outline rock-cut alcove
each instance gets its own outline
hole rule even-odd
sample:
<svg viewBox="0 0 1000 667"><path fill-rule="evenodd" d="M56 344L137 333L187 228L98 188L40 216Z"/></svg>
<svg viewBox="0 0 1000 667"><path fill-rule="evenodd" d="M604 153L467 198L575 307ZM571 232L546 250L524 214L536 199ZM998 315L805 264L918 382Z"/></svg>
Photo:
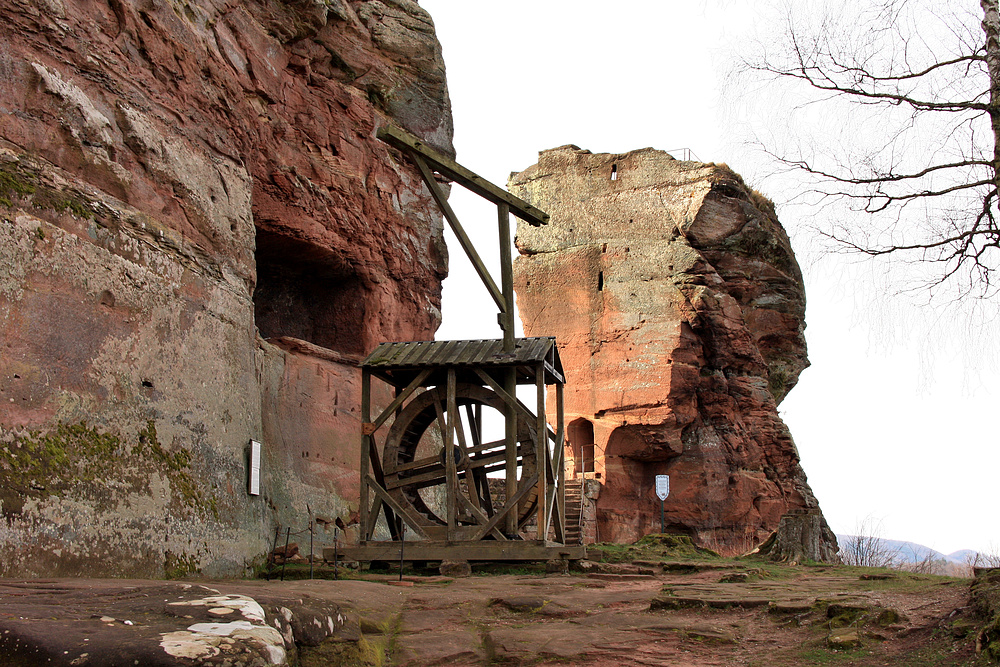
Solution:
<svg viewBox="0 0 1000 667"><path fill-rule="evenodd" d="M256 324L262 338L293 337L345 354L359 355L364 353L365 291L361 280L352 267L333 251L304 241L258 229L256 251L257 281L253 297Z"/></svg>

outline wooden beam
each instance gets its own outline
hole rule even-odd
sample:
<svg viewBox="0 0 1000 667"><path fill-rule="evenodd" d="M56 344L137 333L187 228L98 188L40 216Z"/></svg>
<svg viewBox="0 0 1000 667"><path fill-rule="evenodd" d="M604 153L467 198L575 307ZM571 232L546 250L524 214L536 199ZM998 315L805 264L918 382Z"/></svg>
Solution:
<svg viewBox="0 0 1000 667"><path fill-rule="evenodd" d="M461 411L456 408L456 433L458 440L458 444L463 453L462 459L465 463L466 478L466 484L468 492L468 496L477 511L481 511L482 508L473 473L473 466L467 446L464 427L461 417ZM458 496L464 498L464 495L459 493Z"/></svg>
<svg viewBox="0 0 1000 667"><path fill-rule="evenodd" d="M462 494L458 494L458 497L467 510L471 512L477 520L480 526L489 522L489 518L484 514L480 508L473 506L469 499ZM506 540L507 538L495 527L489 532L498 540Z"/></svg>
<svg viewBox="0 0 1000 667"><path fill-rule="evenodd" d="M501 518L513 515L516 522L517 516L516 508L519 502L537 482L537 473L526 480L522 478L520 487L514 495L508 498L503 508L494 515L487 524L482 527L478 533L474 536L473 540L480 540L494 528L496 527Z"/></svg>
<svg viewBox="0 0 1000 667"><path fill-rule="evenodd" d="M499 319L503 333L503 351L509 353L515 352L515 330L514 293L513 284L509 205L501 202L498 206L498 222L500 249L501 288L504 302L511 305L511 307L501 311Z"/></svg>
<svg viewBox="0 0 1000 667"><path fill-rule="evenodd" d="M536 415L531 412L527 407L516 398L516 395L507 391L502 387L491 377L479 368L473 368L473 370L479 378L498 394L507 406L513 406L522 416L530 421L536 419ZM556 434L546 424L546 431L549 438L555 440Z"/></svg>
<svg viewBox="0 0 1000 667"><path fill-rule="evenodd" d="M396 514L400 515L413 530L422 538L426 538L426 533L415 517L411 515L409 511L398 503L395 500L389 493L378 484L374 478L369 475L366 479L366 483L376 494L383 503L394 510Z"/></svg>
<svg viewBox="0 0 1000 667"><path fill-rule="evenodd" d="M386 125L379 128L376 135L379 139L403 151L416 153L428 161L434 170L475 193L498 205L502 203L507 204L513 213L533 226L547 224L549 215L474 173L428 145L417 137L393 125Z"/></svg>
<svg viewBox="0 0 1000 667"><path fill-rule="evenodd" d="M382 507L381 501L377 497L369 515L369 524L366 538L370 538L373 534L377 523L379 511L384 509L388 528L393 539L398 539L398 529L393 511L389 506ZM369 434L368 438L369 448L369 461L372 475L379 485L385 487L385 478L381 460L378 454L375 438Z"/></svg>
<svg viewBox="0 0 1000 667"><path fill-rule="evenodd" d="M415 541L406 543L405 552L406 559L412 561L430 561L452 559L475 561L541 561L558 558L575 560L586 558L586 548L581 545L560 545L549 542L542 544L534 540L521 540L464 542L460 544L450 544L444 541ZM398 560L400 551L399 544L387 541L379 541L360 546L340 545L340 559L366 562ZM335 554L334 547L330 546L323 549L324 557L332 561Z"/></svg>
<svg viewBox="0 0 1000 667"><path fill-rule="evenodd" d="M360 464L361 485L360 492L360 524L362 532L361 538L362 542L368 539L369 511L369 491L367 483L368 476L371 434L363 434L360 455L361 459ZM370 403L371 372L365 367L362 372L361 415L362 423L368 423L370 419L371 408Z"/></svg>
<svg viewBox="0 0 1000 667"><path fill-rule="evenodd" d="M436 457L435 463L426 466L424 470L405 477L396 477L393 481L384 483L385 488L392 489L409 486L420 488L439 484L443 481L445 473L444 467L440 462L440 458ZM493 465L505 462L506 458L506 451L499 451L475 459L470 462L471 469L475 472L484 469L491 470ZM523 454L523 447L518 447L518 453Z"/></svg>
<svg viewBox="0 0 1000 667"><path fill-rule="evenodd" d="M537 540L547 540L548 520L550 514L551 502L548 492L547 485L551 479L551 462L548 451L547 423L546 422L545 407L546 389L542 364L539 364L536 370L536 466L541 464L542 468L538 477L538 501Z"/></svg>
<svg viewBox="0 0 1000 667"><path fill-rule="evenodd" d="M432 456L419 459L413 461L396 467L394 472L399 473L415 470L440 463L440 456ZM504 440L497 440L471 447L467 451L472 454L476 454L498 448L504 445Z"/></svg>
<svg viewBox="0 0 1000 667"><path fill-rule="evenodd" d="M483 436L482 427L482 404L476 403L473 411L472 406L468 404L467 408L472 426L472 433L477 452L484 447L482 440ZM480 487L482 496L484 503L484 508L488 516L492 517L494 513L493 503L487 474L484 469L477 469L475 474L476 480Z"/></svg>
<svg viewBox="0 0 1000 667"><path fill-rule="evenodd" d="M427 368L420 372L401 393L398 393L394 400L387 406L376 420L372 424L373 428L372 432L379 427L394 413L401 407L403 402L409 398L414 392L432 372L433 368Z"/></svg>
<svg viewBox="0 0 1000 667"><path fill-rule="evenodd" d="M516 405L504 397L505 393L508 397L516 392L516 370L512 368L506 370L504 374L504 389L502 389L481 369L475 368L476 373L482 378L488 378L487 381L504 401L505 433L505 493L508 500L517 490L518 419ZM508 535L516 534L518 527L518 519L517 512L508 513L505 524L505 530Z"/></svg>
<svg viewBox="0 0 1000 667"><path fill-rule="evenodd" d="M557 497L558 511L559 511L557 528L558 534L562 536L561 542L565 543L565 491L566 487L565 464L565 447L564 442L565 432L564 401L564 387L563 383L556 383L556 436L555 447L557 458L556 469L558 476L558 483L559 493ZM584 499L581 493L581 513Z"/></svg>
<svg viewBox="0 0 1000 667"><path fill-rule="evenodd" d="M502 313L508 310L502 294L458 219L440 188L436 182L428 166L419 155L411 153L410 157L419 169L426 184L433 197L439 206L474 268Z"/></svg>
<svg viewBox="0 0 1000 667"><path fill-rule="evenodd" d="M458 494L456 464L454 457L454 432L455 426L454 419L457 412L456 389L456 372L454 368L449 368L447 374L446 397L447 402L446 429L444 436L446 503L448 534L449 541L454 539L454 533L457 522L457 498Z"/></svg>

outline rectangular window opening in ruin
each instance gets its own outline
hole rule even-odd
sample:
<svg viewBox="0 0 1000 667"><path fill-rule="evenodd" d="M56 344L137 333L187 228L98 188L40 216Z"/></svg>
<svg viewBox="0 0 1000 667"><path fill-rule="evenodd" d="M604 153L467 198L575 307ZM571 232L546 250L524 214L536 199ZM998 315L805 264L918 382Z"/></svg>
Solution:
<svg viewBox="0 0 1000 667"><path fill-rule="evenodd" d="M617 164L613 164L612 167L610 180L614 181L617 180L618 176L617 171Z"/></svg>
<svg viewBox="0 0 1000 667"><path fill-rule="evenodd" d="M597 290L599 291L603 291L604 285L604 280L603 271L602 271L598 273L598 283Z"/></svg>
<svg viewBox="0 0 1000 667"><path fill-rule="evenodd" d="M255 323L263 339L290 337L344 354L357 355L365 353L364 325L367 295L362 281L350 265L332 250L305 241L258 229L256 248L257 283L253 294Z"/></svg>

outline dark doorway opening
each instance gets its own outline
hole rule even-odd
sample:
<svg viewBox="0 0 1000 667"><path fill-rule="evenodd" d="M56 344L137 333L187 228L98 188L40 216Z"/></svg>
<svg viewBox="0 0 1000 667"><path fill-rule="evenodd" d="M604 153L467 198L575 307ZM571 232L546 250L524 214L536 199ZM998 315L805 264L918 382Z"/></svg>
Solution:
<svg viewBox="0 0 1000 667"><path fill-rule="evenodd" d="M573 421L569 426L567 435L573 452L575 474L590 473L594 472L595 447L594 428L591 421L581 418Z"/></svg>
<svg viewBox="0 0 1000 667"><path fill-rule="evenodd" d="M257 282L253 297L256 325L263 338L292 337L345 354L363 354L366 349L364 325L366 307L364 286L352 267L331 251L303 241L258 229L256 254Z"/></svg>

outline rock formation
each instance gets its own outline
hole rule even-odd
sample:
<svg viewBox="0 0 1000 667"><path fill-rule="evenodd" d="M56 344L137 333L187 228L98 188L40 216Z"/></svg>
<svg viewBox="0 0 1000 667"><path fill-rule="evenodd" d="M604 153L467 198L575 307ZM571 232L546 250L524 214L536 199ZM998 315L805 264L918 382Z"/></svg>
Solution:
<svg viewBox="0 0 1000 667"><path fill-rule="evenodd" d="M414 169L373 137L377 125L392 121L450 153L451 117L441 54L429 15L412 0L252 0L236 3L152 0L19 0L0 9L0 346L0 576L72 574L147 576L238 573L269 549L276 525L305 529L314 514L337 518L357 509L359 358L381 340L429 339L440 321L440 284L447 262L439 214ZM247 495L247 448L251 439L263 442L262 495Z"/></svg>
<svg viewBox="0 0 1000 667"><path fill-rule="evenodd" d="M671 490L665 506L668 531L692 535L700 545L731 552L745 551L768 536L788 510L817 507L790 435L776 408L808 363L803 335L805 298L800 270L770 202L744 185L739 176L723 165L678 161L663 152L645 148L622 155L594 154L571 145L541 152L538 164L510 177L510 191L552 215L548 227L518 226L515 284L526 335L556 335L567 376L566 413L570 475L595 477L603 483L597 502L597 540L630 541L660 529L660 503L654 492L655 474L669 474Z"/></svg>

